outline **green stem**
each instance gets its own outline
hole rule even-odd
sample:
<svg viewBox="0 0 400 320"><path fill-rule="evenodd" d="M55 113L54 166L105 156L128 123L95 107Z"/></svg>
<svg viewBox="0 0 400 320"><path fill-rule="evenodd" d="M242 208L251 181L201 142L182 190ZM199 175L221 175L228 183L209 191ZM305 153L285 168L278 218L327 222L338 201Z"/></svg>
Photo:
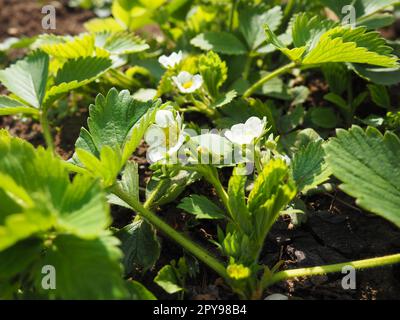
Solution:
<svg viewBox="0 0 400 320"><path fill-rule="evenodd" d="M233 0L232 2L230 14L229 19L229 31L231 32L233 30L234 18L235 12L239 1L237 0Z"/></svg>
<svg viewBox="0 0 400 320"><path fill-rule="evenodd" d="M48 120L48 117L47 108L45 108L41 111L40 116L40 122L42 127L43 133L45 140L47 146L49 150L54 151L54 145Z"/></svg>
<svg viewBox="0 0 400 320"><path fill-rule="evenodd" d="M244 94L243 97L246 98L250 97L253 93L257 91L262 85L271 80L279 76L288 72L294 68L295 66L296 68L296 62L292 62L280 68L271 73L268 74L250 87Z"/></svg>
<svg viewBox="0 0 400 320"><path fill-rule="evenodd" d="M201 172L207 181L213 185L219 197L223 203L226 209L230 212L229 207L229 199L228 195L221 182L218 176L218 172L215 170L202 170L202 172Z"/></svg>
<svg viewBox="0 0 400 320"><path fill-rule="evenodd" d="M152 192L148 198L147 198L145 203L144 204L144 208L149 209L151 209L159 194L167 182L166 179L163 179L159 181L156 187Z"/></svg>
<svg viewBox="0 0 400 320"><path fill-rule="evenodd" d="M280 281L286 280L292 278L303 277L308 276L323 275L328 273L332 273L341 272L343 267L347 266L351 266L357 269L362 269L371 268L400 263L400 254L391 255L382 257L363 260L348 262L337 264L324 266L305 268L282 271L274 274L270 279L263 284L263 287L266 288Z"/></svg>
<svg viewBox="0 0 400 320"><path fill-rule="evenodd" d="M171 239L180 245L189 252L212 269L222 277L228 279L225 267L223 264L201 247L193 242L189 239L175 230L155 214L143 206L138 202L134 200L123 190L116 184L111 191L122 200L132 207L138 214Z"/></svg>
<svg viewBox="0 0 400 320"><path fill-rule="evenodd" d="M283 20L285 23L290 19L293 9L295 5L295 0L288 0L288 2L285 8L284 12L284 16Z"/></svg>
<svg viewBox="0 0 400 320"><path fill-rule="evenodd" d="M243 77L246 81L248 79L252 63L253 59L253 54L254 53L250 52L247 57L243 73Z"/></svg>

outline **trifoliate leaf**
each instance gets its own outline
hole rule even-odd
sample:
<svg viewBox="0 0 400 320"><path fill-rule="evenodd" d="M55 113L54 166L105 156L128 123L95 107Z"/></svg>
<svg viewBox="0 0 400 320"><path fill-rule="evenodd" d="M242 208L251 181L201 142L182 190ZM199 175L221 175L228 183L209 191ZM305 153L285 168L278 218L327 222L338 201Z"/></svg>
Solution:
<svg viewBox="0 0 400 320"><path fill-rule="evenodd" d="M204 196L196 195L192 195L189 197L184 198L178 206L178 207L186 212L194 215L198 219L224 219L225 217L224 211L213 202Z"/></svg>
<svg viewBox="0 0 400 320"><path fill-rule="evenodd" d="M348 131L341 129L337 129L337 137L332 139L325 147L328 165L330 166L334 175L344 183L339 187L348 194L356 198L357 204L364 209L377 214L392 222L396 225L400 227L400 170L399 162L400 154L400 140L395 134L388 132L383 136L377 129L369 127L366 131L357 126L354 126Z"/></svg>
<svg viewBox="0 0 400 320"><path fill-rule="evenodd" d="M8 68L0 71L0 81L7 89L32 106L36 108L40 108L45 95L48 75L49 61L49 56L43 52L37 51L12 65Z"/></svg>
<svg viewBox="0 0 400 320"><path fill-rule="evenodd" d="M241 41L237 38L233 34L225 32L206 32L198 35L190 41L192 45L206 51L210 51L211 50L220 53L230 55L241 55L247 52L246 48Z"/></svg>
<svg viewBox="0 0 400 320"><path fill-rule="evenodd" d="M142 219L138 219L117 232L116 236L121 242L121 249L124 255L123 262L126 274L130 274L137 268L141 268L142 272L144 272L153 267L153 266L160 256L160 244L157 238L154 228L148 223Z"/></svg>
<svg viewBox="0 0 400 320"><path fill-rule="evenodd" d="M322 141L310 142L306 147L300 149L294 156L291 165L291 173L299 192L305 193L309 190L314 188L328 180L331 174L331 173L325 160L325 152L322 146Z"/></svg>
<svg viewBox="0 0 400 320"><path fill-rule="evenodd" d="M84 165L94 176L101 177L106 185L112 184L123 166L139 144L148 127L154 120L156 110L159 105L158 101L141 102L133 99L128 90L119 92L115 89L111 89L105 98L102 94L97 96L95 103L89 107L89 114L88 123L89 131L83 128L79 137L76 143L76 153L73 158L74 163Z"/></svg>

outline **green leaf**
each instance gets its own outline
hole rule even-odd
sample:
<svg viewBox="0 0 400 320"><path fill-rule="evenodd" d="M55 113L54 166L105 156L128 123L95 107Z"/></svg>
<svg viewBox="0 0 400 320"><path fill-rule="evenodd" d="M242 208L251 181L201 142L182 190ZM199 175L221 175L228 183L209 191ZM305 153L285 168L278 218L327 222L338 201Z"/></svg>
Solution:
<svg viewBox="0 0 400 320"><path fill-rule="evenodd" d="M338 119L336 113L331 108L323 107L315 107L310 110L311 116L311 121L316 125L322 128L328 129L335 128L338 122Z"/></svg>
<svg viewBox="0 0 400 320"><path fill-rule="evenodd" d="M0 96L0 116L8 115L23 114L29 114L38 115L39 111L35 108L30 107L19 101L14 99L12 99L6 96Z"/></svg>
<svg viewBox="0 0 400 320"><path fill-rule="evenodd" d="M306 47L310 47L313 42L317 41L322 34L330 29L336 25L333 21L327 20L323 20L317 16L313 16L307 13L300 13L293 18L291 22L293 42L296 48Z"/></svg>
<svg viewBox="0 0 400 320"><path fill-rule="evenodd" d="M81 58L68 60L57 73L54 85L47 91L44 104L49 105L66 93L88 84L96 79L106 72L111 67L112 63L109 58L91 57L83 57Z"/></svg>
<svg viewBox="0 0 400 320"><path fill-rule="evenodd" d="M47 250L39 266L48 265L54 266L56 273L56 289L52 290L49 294L62 299L122 299L129 296L124 282L122 278L122 268L120 264L120 260L122 256L121 252L117 247L119 241L113 237L107 236L91 240L85 240L69 235L59 235ZM41 284L43 277L40 269L33 274L36 274L36 287L39 292L43 292Z"/></svg>
<svg viewBox="0 0 400 320"><path fill-rule="evenodd" d="M331 173L325 160L325 152L322 146L322 141L310 142L306 147L302 148L295 154L291 164L291 173L299 192L305 193L309 190L314 188L328 180L331 174Z"/></svg>
<svg viewBox="0 0 400 320"><path fill-rule="evenodd" d="M99 151L106 145L113 147L117 146L121 147L124 143L133 125L138 122L141 117L153 106L153 102L147 102L145 103L134 100L127 89L119 92L115 89L111 89L108 93L106 97L100 94L96 98L95 104L89 107L89 112L88 125L90 133L94 143Z"/></svg>
<svg viewBox="0 0 400 320"><path fill-rule="evenodd" d="M235 90L232 90L218 97L210 106L210 107L215 108L219 108L224 106L230 103L236 98L238 94Z"/></svg>
<svg viewBox="0 0 400 320"><path fill-rule="evenodd" d="M167 293L172 294L182 291L183 289L180 285L174 269L171 265L166 265L160 270L154 280L158 285L164 289Z"/></svg>
<svg viewBox="0 0 400 320"><path fill-rule="evenodd" d="M372 99L373 101L376 105L385 109L390 109L391 107L391 100L387 89L385 86L379 85L369 84L371 85L367 85Z"/></svg>
<svg viewBox="0 0 400 320"><path fill-rule="evenodd" d="M225 32L206 32L198 35L190 41L192 45L206 51L210 51L211 50L220 53L230 55L241 55L247 52L246 48L241 41L237 38L233 34Z"/></svg>
<svg viewBox="0 0 400 320"><path fill-rule="evenodd" d="M364 209L377 214L389 220L400 227L400 169L399 165L400 151L400 140L395 134L388 132L383 136L376 128L369 128L365 131L357 126L353 126L350 130L346 131L342 129L337 129L337 137L332 139L325 147L327 154L327 161L332 170L334 175L344 183L339 187L348 194L356 198L357 204Z"/></svg>
<svg viewBox="0 0 400 320"><path fill-rule="evenodd" d="M98 156L100 151L105 145L114 148L121 149L130 138L132 128L143 116L156 103L152 102L141 102L134 100L128 91L124 90L120 92L113 88L108 93L106 97L100 94L96 97L95 104L89 107L89 114L88 123L89 131L82 129L80 137L77 141L76 146L84 149Z"/></svg>
<svg viewBox="0 0 400 320"><path fill-rule="evenodd" d="M125 273L128 275L132 273L138 267L142 269L142 272L145 272L154 266L160 255L160 244L157 238L155 231L151 225L142 219L137 219L137 220L121 229L116 234L117 238L121 241L121 249L124 255L123 260L123 264L125 268Z"/></svg>
<svg viewBox="0 0 400 320"><path fill-rule="evenodd" d="M335 106L339 107L342 112L346 115L347 115L351 113L351 109L345 100L340 96L332 92L324 96L324 99L334 104L335 104Z"/></svg>
<svg viewBox="0 0 400 320"><path fill-rule="evenodd" d="M194 215L198 219L224 219L225 217L224 211L214 203L204 196L198 195L192 195L189 197L184 198L178 206L178 207L186 212Z"/></svg>
<svg viewBox="0 0 400 320"><path fill-rule="evenodd" d="M264 6L258 6L254 7L247 6L239 9L239 29L246 40L248 45L250 49L255 50L262 45L266 38L263 27L267 24L272 31L276 31L279 26L280 26L283 16L282 10L280 6L276 6L266 11Z"/></svg>
<svg viewBox="0 0 400 320"><path fill-rule="evenodd" d="M13 277L19 273L25 271L34 261L40 254L42 250L42 242L38 239L33 238L22 241L7 249L3 251L0 251L0 280L4 280L9 279Z"/></svg>
<svg viewBox="0 0 400 320"><path fill-rule="evenodd" d="M117 182L120 188L134 201L139 202L139 181L138 164L134 161L128 161L122 174L121 180ZM109 203L127 208L132 209L128 204L113 194L109 194L108 199Z"/></svg>
<svg viewBox="0 0 400 320"><path fill-rule="evenodd" d="M373 67L365 65L361 65L353 64L355 65L350 65L353 70L361 77L376 84L389 86L394 85L400 83L400 68L381 68Z"/></svg>
<svg viewBox="0 0 400 320"><path fill-rule="evenodd" d="M168 173L167 177L159 170L154 172L152 177L146 188L146 198L148 198L156 189L159 183L162 183L161 189L157 192L157 196L153 202L153 207L163 205L169 203L173 201L190 185L196 181L200 178L199 174L196 172L192 172L181 170L178 172L174 172Z"/></svg>
<svg viewBox="0 0 400 320"><path fill-rule="evenodd" d="M259 175L254 183L254 186L248 197L248 208L252 215L252 220L255 237L255 241L259 243L263 243L265 237L278 217L280 213L296 195L296 188L294 183L289 177L289 169L283 160L277 159L279 160L272 160L267 164Z"/></svg>
<svg viewBox="0 0 400 320"><path fill-rule="evenodd" d="M135 35L131 33L125 32L116 32L112 33L108 33L100 35L106 39L104 43L101 47L102 47L106 50L112 54L118 55L122 55L136 53L144 51L150 48L148 44L146 44L144 40Z"/></svg>
<svg viewBox="0 0 400 320"><path fill-rule="evenodd" d="M128 290L130 295L130 299L133 300L157 300L157 298L146 288L140 283L136 281L132 280L128 282Z"/></svg>
<svg viewBox="0 0 400 320"><path fill-rule="evenodd" d="M58 72L55 78L55 85L60 85L64 83L69 83L75 81L79 83L85 82L92 78L97 77L111 67L111 60L107 58L91 57L83 57L75 59L68 60Z"/></svg>
<svg viewBox="0 0 400 320"><path fill-rule="evenodd" d="M353 29L344 27L337 27L324 33L320 38L316 45L305 57L302 63L305 65L313 65L334 62L344 62L373 65L391 68L398 66L398 57L391 55L392 49L386 45L385 41L377 32L367 32L366 28L362 27Z"/></svg>
<svg viewBox="0 0 400 320"><path fill-rule="evenodd" d="M236 223L241 228L246 231L247 234L250 234L252 229L251 221L250 217L251 215L247 207L246 202L245 188L247 179L247 176L243 174L241 166L234 169L233 174L229 180L228 189L228 195L229 203L228 201L229 210L231 214L233 219Z"/></svg>
<svg viewBox="0 0 400 320"><path fill-rule="evenodd" d="M109 211L105 200L105 196L97 182L78 175L70 182L69 173L64 163L50 152L40 148L36 150L27 142L17 138L11 138L5 131L0 131L0 152L2 156L0 160L0 201L2 205L0 212L0 248L4 249L38 232L54 229L71 233L83 238L92 238L98 236L110 223Z"/></svg>
<svg viewBox="0 0 400 320"><path fill-rule="evenodd" d="M81 237L88 238L95 237L102 233L104 229L108 227L111 223L111 218L105 196L98 182L91 180L87 177L78 175L68 186L64 193L62 201L60 204L60 216L57 224L57 228L67 230Z"/></svg>
<svg viewBox="0 0 400 320"><path fill-rule="evenodd" d="M101 94L97 96L95 103L89 107L89 114L88 123L89 131L83 128L79 137L76 143L76 152L72 159L73 164L83 165L89 171L92 176L102 178L104 184L108 186L113 184L117 176L127 161L139 144L148 127L154 120L156 111L160 104L160 101L155 101L141 102L134 99L126 89L120 92L113 88L108 93L106 97Z"/></svg>
<svg viewBox="0 0 400 320"><path fill-rule="evenodd" d="M281 131L286 133L291 131L293 130L303 123L305 114L305 112L304 108L300 105L299 104L296 108L287 114L281 117L279 121L279 124Z"/></svg>
<svg viewBox="0 0 400 320"><path fill-rule="evenodd" d="M17 62L8 68L0 71L0 81L7 89L32 106L36 108L40 108L45 95L48 75L49 61L49 56L43 52L37 51Z"/></svg>
<svg viewBox="0 0 400 320"><path fill-rule="evenodd" d="M92 19L87 22L84 23L84 25L85 29L92 33L107 32L115 32L124 31L125 27L120 24L116 19L110 17L108 18L96 18Z"/></svg>
<svg viewBox="0 0 400 320"><path fill-rule="evenodd" d="M346 65L341 63L327 63L322 66L322 70L325 78L328 82L330 91L335 94L340 96L347 90L350 80L350 73Z"/></svg>
<svg viewBox="0 0 400 320"><path fill-rule="evenodd" d="M72 37L63 37L51 35L41 35L36 43L38 47L49 55L56 58L61 59L76 59L85 57L89 57L93 55L95 51L95 39L93 35L89 34L85 34L82 36Z"/></svg>

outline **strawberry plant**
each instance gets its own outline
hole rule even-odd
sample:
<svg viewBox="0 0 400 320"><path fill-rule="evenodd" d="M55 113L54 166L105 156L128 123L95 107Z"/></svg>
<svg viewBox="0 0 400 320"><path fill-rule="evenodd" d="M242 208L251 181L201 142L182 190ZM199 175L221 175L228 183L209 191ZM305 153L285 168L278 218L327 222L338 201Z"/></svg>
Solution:
<svg viewBox="0 0 400 320"><path fill-rule="evenodd" d="M166 293L182 299L190 297L189 287L199 281L199 273L206 267L232 295L241 299L262 299L281 281L341 272L348 265L358 270L400 264L399 250L347 256L310 265L288 266L287 257L281 253L270 259L267 248L279 225L290 221L289 229L310 231L302 226L319 213L315 206L331 198L330 213L336 199L354 211L376 214L375 223L389 225L397 235L400 224L399 110L393 85L400 82L398 41L386 39L381 28L390 28L396 19L399 1L259 1L219 1L209 0L113 1L73 1L74 7L110 9L110 16L93 18L84 24L85 32L74 36L43 34L31 38L11 39L1 44L0 103L0 151L0 299L153 299ZM7 125L11 121L39 123L38 141L26 141ZM67 132L63 124L79 114L76 133ZM26 55L14 62L10 53L17 48L26 50ZM150 292L147 288L149 275L160 288L160 292ZM44 276L48 270L55 270L55 281L47 284ZM180 254L168 255L169 240ZM69 142L68 153L61 153L66 135Z"/></svg>

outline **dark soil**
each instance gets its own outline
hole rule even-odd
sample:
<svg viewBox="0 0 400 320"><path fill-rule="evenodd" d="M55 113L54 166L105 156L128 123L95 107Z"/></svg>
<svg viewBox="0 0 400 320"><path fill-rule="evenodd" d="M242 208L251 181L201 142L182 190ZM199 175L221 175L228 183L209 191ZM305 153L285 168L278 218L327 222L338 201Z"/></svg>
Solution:
<svg viewBox="0 0 400 320"><path fill-rule="evenodd" d="M330 264L400 252L400 230L381 218L361 211L355 207L354 200L339 192L333 195L319 195L305 199L309 206L308 221L294 228L289 219L281 218L273 228L266 242L261 261L271 267L281 260L285 261L283 268L303 267ZM395 266L357 272L357 290L344 290L341 285L342 274L323 276L280 283L270 288L268 293L281 293L302 299L400 299L400 270L399 266ZM41 26L41 4L37 1L13 0L0 0L0 41L10 36L31 36L45 32ZM215 225L211 223L199 224L176 209L176 204L170 204L158 212L168 223L208 248L213 253L218 254L209 241L216 233ZM215 274L200 264L200 273L196 279L189 280L187 299L231 299L235 298ZM62 120L54 134L57 145L57 151L65 160L73 154L74 143L79 135L80 127L86 123L87 109L83 108ZM64 2L55 2L57 9L57 27L56 34L76 34L83 31L82 23L93 16L91 12L67 8ZM0 127L8 130L14 135L27 140L36 146L44 144L40 126L33 120L14 117L0 117ZM177 259L183 255L182 249L174 243L160 236L162 241L162 250L161 257L154 269L139 278L158 298L174 299L165 293L152 281L158 270L173 259ZM140 186L144 186L151 173L145 158L146 146L142 145L132 159L138 162L142 179ZM114 224L121 227L132 219L132 212L122 208L113 207ZM315 105L320 103L321 91L326 92L326 85L318 79L309 84ZM185 193L203 193L209 190L209 198L214 196L211 188L202 181L190 187Z"/></svg>
<svg viewBox="0 0 400 320"><path fill-rule="evenodd" d="M6 38L17 36L19 37L24 36L28 37L37 35L43 33L52 33L60 35L71 34L77 34L84 31L83 23L95 15L90 11L80 10L68 8L65 4L68 1L49 1L27 0L0 0L0 42ZM45 15L41 13L42 7L47 4L52 4L56 9L56 30L44 30L42 27L42 20Z"/></svg>

